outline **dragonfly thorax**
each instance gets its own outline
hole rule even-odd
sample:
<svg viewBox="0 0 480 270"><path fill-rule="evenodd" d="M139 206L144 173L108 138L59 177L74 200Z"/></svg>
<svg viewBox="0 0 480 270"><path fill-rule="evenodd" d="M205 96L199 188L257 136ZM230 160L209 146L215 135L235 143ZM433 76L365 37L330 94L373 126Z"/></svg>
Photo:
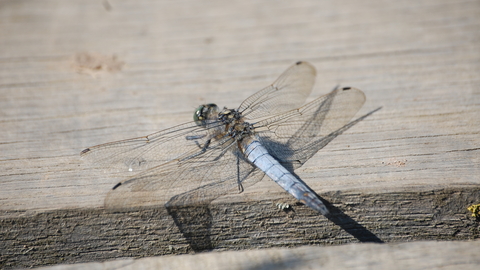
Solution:
<svg viewBox="0 0 480 270"><path fill-rule="evenodd" d="M244 137L252 135L254 130L253 126L249 123L244 121L242 114L237 110L224 107L222 111L219 112L219 107L215 104L211 103L199 106L195 111L193 117L196 124L205 128L214 127L222 127L220 133L222 133L222 136L228 136L233 138L238 141L242 140Z"/></svg>
<svg viewBox="0 0 480 270"><path fill-rule="evenodd" d="M226 135L231 137L238 141L242 140L244 137L249 136L253 134L254 130L253 126L249 123L244 121L242 114L237 110L224 108L218 115L218 120L224 124L226 128Z"/></svg>

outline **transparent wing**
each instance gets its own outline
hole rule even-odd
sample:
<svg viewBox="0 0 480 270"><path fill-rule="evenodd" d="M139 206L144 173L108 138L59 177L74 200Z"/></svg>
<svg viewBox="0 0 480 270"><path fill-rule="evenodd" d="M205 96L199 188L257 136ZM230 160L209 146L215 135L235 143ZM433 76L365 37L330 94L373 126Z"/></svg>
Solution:
<svg viewBox="0 0 480 270"><path fill-rule="evenodd" d="M254 124L257 137L264 146L268 149L269 153L280 161L288 169L294 169L301 166L317 152L335 137L335 132L345 126L353 117L365 102L365 95L361 90L348 87L343 88L337 88L328 94L318 98L296 110L292 110L283 114L262 120Z"/></svg>
<svg viewBox="0 0 480 270"><path fill-rule="evenodd" d="M238 149L235 141L229 137L225 137L211 144L206 151L200 154L172 161L150 169L122 182L118 188L110 191L105 200L105 207L110 209L142 207L147 206L163 205L168 202L168 206L177 206L205 204L231 191L241 191L244 187L252 185L260 180L264 174L245 159Z"/></svg>
<svg viewBox="0 0 480 270"><path fill-rule="evenodd" d="M297 108L304 104L311 92L315 81L316 72L314 67L307 62L298 62L289 68L271 85L263 89L244 100L238 109L247 119L256 119L281 113L293 109Z"/></svg>
<svg viewBox="0 0 480 270"><path fill-rule="evenodd" d="M81 154L82 158L100 167L119 172L138 172L149 169L184 155L189 155L199 150L214 133L219 131L213 123L210 130L190 122L167 129L147 136L102 144L85 149ZM239 107L252 118L258 118L292 109L302 105L310 93L314 83L315 68L306 62L298 62L286 71L270 86L249 97Z"/></svg>
<svg viewBox="0 0 480 270"><path fill-rule="evenodd" d="M96 166L112 169L122 172L127 171L137 172L151 168L172 160L200 152L205 144L218 130L220 123L213 122L209 124L208 128L200 127L193 122L183 124L151 134L147 136L107 143L95 146L86 149L81 152L82 158L91 162Z"/></svg>

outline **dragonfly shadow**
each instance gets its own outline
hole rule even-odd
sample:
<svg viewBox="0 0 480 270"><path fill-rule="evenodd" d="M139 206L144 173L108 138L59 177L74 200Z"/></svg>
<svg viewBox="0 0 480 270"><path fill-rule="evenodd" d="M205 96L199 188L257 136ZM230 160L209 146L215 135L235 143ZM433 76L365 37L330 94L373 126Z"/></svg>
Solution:
<svg viewBox="0 0 480 270"><path fill-rule="evenodd" d="M212 224L212 217L208 205L199 205L195 206L166 206L168 214L173 218L174 222L189 244L193 251L198 252L212 250L214 247L210 238L210 231Z"/></svg>
<svg viewBox="0 0 480 270"><path fill-rule="evenodd" d="M354 219L347 215L338 208L334 206L329 202L322 198L322 200L326 206L330 210L330 214L325 217L329 220L339 226L348 233L354 237L361 242L368 243L366 242L375 243L385 243L383 241L370 231L366 228L354 220Z"/></svg>

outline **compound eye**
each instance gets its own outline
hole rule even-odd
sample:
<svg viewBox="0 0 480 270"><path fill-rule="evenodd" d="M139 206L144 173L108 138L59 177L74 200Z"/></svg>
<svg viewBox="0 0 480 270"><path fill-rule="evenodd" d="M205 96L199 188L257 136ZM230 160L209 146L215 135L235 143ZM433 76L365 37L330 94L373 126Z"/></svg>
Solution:
<svg viewBox="0 0 480 270"><path fill-rule="evenodd" d="M197 122L204 120L203 112L205 105L202 105L198 107L195 111L193 117L194 121Z"/></svg>

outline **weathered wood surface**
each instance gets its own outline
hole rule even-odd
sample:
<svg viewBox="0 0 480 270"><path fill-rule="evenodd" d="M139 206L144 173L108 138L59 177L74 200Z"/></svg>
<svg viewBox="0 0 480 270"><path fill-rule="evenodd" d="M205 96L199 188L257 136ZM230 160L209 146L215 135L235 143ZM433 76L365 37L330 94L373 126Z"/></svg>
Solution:
<svg viewBox="0 0 480 270"><path fill-rule="evenodd" d="M480 240L474 241L442 242L432 241L388 244L384 245L372 244L353 244L331 247L316 247L308 246L297 248L278 248L259 250L216 252L193 255L167 256L136 259L129 259L73 265L61 265L43 268L45 270L54 270L58 269L71 270L80 270L84 269L93 270L116 269L128 270L133 269L191 269L200 270L204 269L213 270L230 269L234 270L261 269L293 269L297 270L306 269L393 269L430 269L455 270L460 269L464 270L477 269L480 262L478 251L480 247Z"/></svg>
<svg viewBox="0 0 480 270"><path fill-rule="evenodd" d="M426 239L478 239L478 224L465 209L480 199L480 31L480 3L476 1L334 1L330 2L306 1L285 2L271 1L185 1L181 2L135 1L17 1L2 1L0 8L0 153L1 268L72 262L102 260L124 256L146 256L215 249L219 250L315 244L336 244L360 241L406 241ZM324 94L338 84L358 87L366 93L367 100L358 117L382 105L381 110L357 124L324 148L296 173L330 204L334 214L330 220L303 206L296 206L294 200L272 181L263 181L242 193L221 197L208 208L185 213L193 220L184 220L188 226L177 227L171 216L183 217L183 212L169 213L163 208L124 213L105 212L102 208L104 196L120 178L110 175L100 175L80 161L79 152L86 147L105 142L145 135L191 119L193 109L207 101L233 108L251 94L271 83L280 73L297 60L308 60L318 69L317 83L312 96ZM285 213L275 208L275 202L286 202L294 206L295 212Z"/></svg>

